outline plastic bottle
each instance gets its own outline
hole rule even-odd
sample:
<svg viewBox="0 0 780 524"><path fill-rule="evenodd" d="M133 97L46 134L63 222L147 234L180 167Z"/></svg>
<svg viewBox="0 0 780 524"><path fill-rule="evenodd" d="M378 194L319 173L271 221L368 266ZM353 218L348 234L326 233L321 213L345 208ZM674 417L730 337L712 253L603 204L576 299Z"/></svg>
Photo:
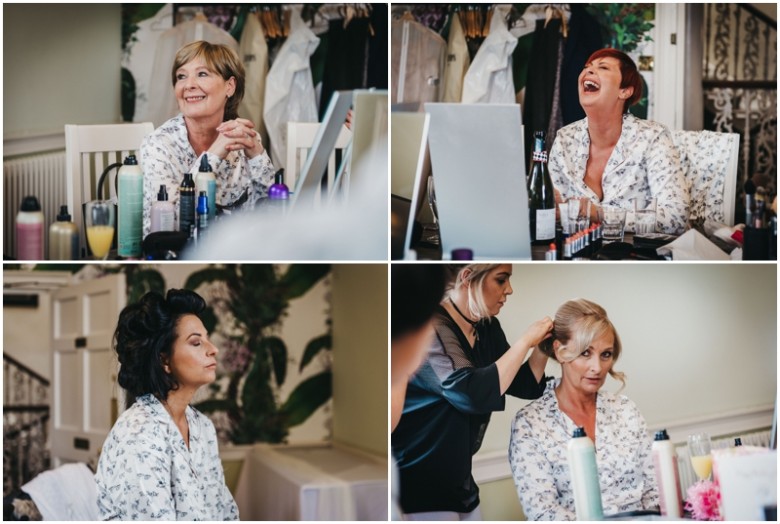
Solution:
<svg viewBox="0 0 780 524"><path fill-rule="evenodd" d="M198 196L197 213L197 233L199 237L205 233L208 227L209 221L209 206L208 197L206 191L200 191Z"/></svg>
<svg viewBox="0 0 780 524"><path fill-rule="evenodd" d="M151 232L168 231L175 231L175 212L173 203L168 201L167 187L161 183L158 195L158 200L151 205Z"/></svg>
<svg viewBox="0 0 780 524"><path fill-rule="evenodd" d="M49 229L49 251L48 255L50 260L79 260L79 238L78 227L71 220L71 216L68 212L67 205L62 205L59 213Z"/></svg>
<svg viewBox="0 0 780 524"><path fill-rule="evenodd" d="M191 173L184 173L184 179L179 189L180 193L179 198L179 227L180 231L191 234L191 226L195 226L195 185L193 181Z"/></svg>
<svg viewBox="0 0 780 524"><path fill-rule="evenodd" d="M215 219L216 211L216 178L208 161L207 155L204 153L201 158L199 170L195 178L195 188L198 195L202 192L206 192L209 205L208 219L210 223Z"/></svg>
<svg viewBox="0 0 780 524"><path fill-rule="evenodd" d="M284 169L279 169L275 175L275 182L269 189L268 193L269 203L281 208L285 209L289 199L289 188L284 183Z"/></svg>
<svg viewBox="0 0 780 524"><path fill-rule="evenodd" d="M603 520L603 511L595 452L595 446L582 427L577 427L573 433L572 438L568 443L567 450L577 520Z"/></svg>
<svg viewBox="0 0 780 524"><path fill-rule="evenodd" d="M37 198L34 196L26 196L22 201L19 212L16 217L16 256L18 260L43 260L44 246L43 234L44 228L44 216Z"/></svg>
<svg viewBox="0 0 780 524"><path fill-rule="evenodd" d="M661 514L673 518L682 518L682 502L677 457L674 447L665 429L655 432L654 441L652 447L652 452L660 500Z"/></svg>
<svg viewBox="0 0 780 524"><path fill-rule="evenodd" d="M143 228L142 224L143 216L143 172L136 159L135 155L129 155L125 159L123 164L118 173L118 189L117 254L121 257L140 257L142 253Z"/></svg>

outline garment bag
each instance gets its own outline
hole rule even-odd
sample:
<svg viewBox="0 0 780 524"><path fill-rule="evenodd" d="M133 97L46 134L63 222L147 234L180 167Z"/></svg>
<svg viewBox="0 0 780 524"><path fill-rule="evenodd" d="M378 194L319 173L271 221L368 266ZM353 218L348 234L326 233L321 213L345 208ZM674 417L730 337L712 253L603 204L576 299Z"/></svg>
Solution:
<svg viewBox="0 0 780 524"><path fill-rule="evenodd" d="M263 113L263 106L265 94L265 83L268 72L268 48L262 25L256 13L249 13L243 30L239 47L239 55L243 62L245 70L245 93L238 109L239 115L252 121L263 142L264 147L268 147L268 134L264 124Z"/></svg>

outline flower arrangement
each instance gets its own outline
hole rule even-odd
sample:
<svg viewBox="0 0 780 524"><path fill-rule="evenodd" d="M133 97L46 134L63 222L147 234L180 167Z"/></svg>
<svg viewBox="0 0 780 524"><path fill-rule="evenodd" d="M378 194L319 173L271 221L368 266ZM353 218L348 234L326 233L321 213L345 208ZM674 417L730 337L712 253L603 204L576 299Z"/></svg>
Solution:
<svg viewBox="0 0 780 524"><path fill-rule="evenodd" d="M687 499L684 509L692 514L693 518L697 520L707 520L711 521L722 520L722 516L720 510L720 503L721 497L719 485L714 482L707 480L703 480L695 483L690 486L687 491Z"/></svg>

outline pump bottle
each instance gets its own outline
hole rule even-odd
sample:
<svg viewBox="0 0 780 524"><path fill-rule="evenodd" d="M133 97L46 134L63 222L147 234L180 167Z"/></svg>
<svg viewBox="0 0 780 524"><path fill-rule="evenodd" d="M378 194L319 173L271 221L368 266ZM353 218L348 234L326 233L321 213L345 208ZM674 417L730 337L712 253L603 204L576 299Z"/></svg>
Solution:
<svg viewBox="0 0 780 524"><path fill-rule="evenodd" d="M79 240L78 228L71 220L71 216L68 212L67 205L62 205L59 213L56 218L56 221L52 223L49 229L49 260L78 260Z"/></svg>
<svg viewBox="0 0 780 524"><path fill-rule="evenodd" d="M37 198L34 196L25 196L21 204L20 210L16 217L16 256L18 260L43 260L44 248L43 234L44 224L44 216Z"/></svg>
<svg viewBox="0 0 780 524"><path fill-rule="evenodd" d="M150 232L171 231L175 231L175 213L173 203L168 201L167 185L161 184L159 189L157 201L152 204L151 209L151 225Z"/></svg>

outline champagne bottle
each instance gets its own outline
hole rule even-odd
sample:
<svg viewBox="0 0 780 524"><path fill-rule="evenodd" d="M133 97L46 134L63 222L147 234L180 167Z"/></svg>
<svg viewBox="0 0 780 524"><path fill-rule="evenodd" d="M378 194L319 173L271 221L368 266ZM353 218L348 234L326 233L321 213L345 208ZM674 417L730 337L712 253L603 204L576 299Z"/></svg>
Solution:
<svg viewBox="0 0 780 524"><path fill-rule="evenodd" d="M547 245L555 239L555 203L553 185L547 167L547 155L546 151L534 152L533 157L534 161L528 183L528 189L530 228L532 244L537 245Z"/></svg>
<svg viewBox="0 0 780 524"><path fill-rule="evenodd" d="M533 157L533 153L538 153L544 151L546 151L545 146L545 131L535 131L533 134L533 148L532 153L531 160L529 164L527 175L527 179L530 179L530 175L533 169L534 161Z"/></svg>

